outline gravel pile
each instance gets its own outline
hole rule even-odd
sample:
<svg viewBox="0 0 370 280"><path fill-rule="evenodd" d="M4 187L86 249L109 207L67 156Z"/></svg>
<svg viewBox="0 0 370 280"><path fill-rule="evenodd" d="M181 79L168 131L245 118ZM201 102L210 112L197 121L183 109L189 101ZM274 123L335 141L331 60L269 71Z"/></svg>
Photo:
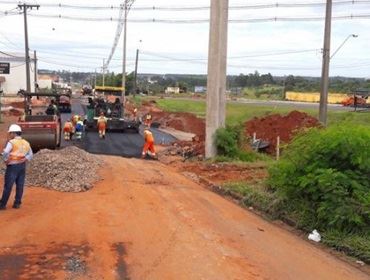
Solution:
<svg viewBox="0 0 370 280"><path fill-rule="evenodd" d="M94 183L100 179L97 174L98 168L102 165L102 161L98 156L90 154L74 146L70 146L61 150L51 151L53 150L42 150L35 154L33 160L28 164L27 168L26 185L31 186L43 187L63 192L83 192L92 188Z"/></svg>

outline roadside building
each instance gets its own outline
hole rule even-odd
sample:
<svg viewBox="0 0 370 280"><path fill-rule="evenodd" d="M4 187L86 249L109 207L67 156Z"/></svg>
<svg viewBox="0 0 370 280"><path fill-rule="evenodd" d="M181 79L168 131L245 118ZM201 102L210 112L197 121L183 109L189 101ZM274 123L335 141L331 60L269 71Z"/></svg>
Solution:
<svg viewBox="0 0 370 280"><path fill-rule="evenodd" d="M40 89L52 89L54 83L58 83L59 81L59 76L51 74L39 74L38 77L38 84Z"/></svg>
<svg viewBox="0 0 370 280"><path fill-rule="evenodd" d="M180 88L178 87L167 87L167 89L165 91L166 94L179 94L180 92Z"/></svg>
<svg viewBox="0 0 370 280"><path fill-rule="evenodd" d="M18 53L14 53L2 52L0 55L0 90L3 90L4 94L9 95L15 95L20 89L26 90L27 86L26 83L26 74L25 59L24 54ZM35 69L35 62L34 58L32 54L30 54L30 69L31 87L31 91L35 91L35 70L37 74L37 69Z"/></svg>
<svg viewBox="0 0 370 280"><path fill-rule="evenodd" d="M207 87L205 86L195 86L194 89L194 93L206 93L207 89Z"/></svg>

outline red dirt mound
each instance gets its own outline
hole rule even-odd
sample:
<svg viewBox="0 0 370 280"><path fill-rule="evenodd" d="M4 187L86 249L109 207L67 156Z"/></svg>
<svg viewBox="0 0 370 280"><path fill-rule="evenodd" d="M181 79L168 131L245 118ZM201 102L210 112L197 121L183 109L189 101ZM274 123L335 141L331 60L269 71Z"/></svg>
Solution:
<svg viewBox="0 0 370 280"><path fill-rule="evenodd" d="M246 123L246 131L247 135L252 137L254 132L256 133L256 137L270 142L270 146L267 148L267 152L271 153L275 153L276 147L277 137L280 136L281 142L284 143L289 143L292 139L297 133L305 128L315 127L320 126L319 121L315 118L305 113L297 111L293 111L285 116L277 114L271 115L265 117L259 118L255 118L247 122Z"/></svg>

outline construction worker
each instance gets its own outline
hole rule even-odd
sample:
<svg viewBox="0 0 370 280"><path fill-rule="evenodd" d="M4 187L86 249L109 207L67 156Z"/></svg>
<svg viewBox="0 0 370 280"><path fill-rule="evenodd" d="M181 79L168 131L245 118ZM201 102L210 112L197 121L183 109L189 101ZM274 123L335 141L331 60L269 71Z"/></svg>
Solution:
<svg viewBox="0 0 370 280"><path fill-rule="evenodd" d="M64 139L67 141L71 140L73 132L73 125L71 121L72 120L67 120L64 125L64 130L63 128L64 135Z"/></svg>
<svg viewBox="0 0 370 280"><path fill-rule="evenodd" d="M99 136L101 139L105 139L106 128L107 124L107 119L104 115L104 112L101 112L99 117L97 121L98 130L99 132Z"/></svg>
<svg viewBox="0 0 370 280"><path fill-rule="evenodd" d="M153 134L150 130L149 126L145 126L144 131L144 140L145 142L142 153L142 158L144 159L148 153L153 159L156 159L156 154L154 146L154 138Z"/></svg>
<svg viewBox="0 0 370 280"><path fill-rule="evenodd" d="M4 187L2 197L0 201L0 210L5 210L8 201L13 187L14 183L16 184L16 193L13 208L17 209L21 207L24 186L26 173L26 161L30 161L33 157L33 153L29 143L25 140L21 138L22 129L19 125L14 124L9 127L8 134L8 141L4 150L3 149L2 157L6 164L6 170L4 180Z"/></svg>
<svg viewBox="0 0 370 280"><path fill-rule="evenodd" d="M78 118L75 128L75 135L77 136L75 136L77 140L81 140L82 138L82 134L84 126L83 121L82 122L81 117L78 117Z"/></svg>
<svg viewBox="0 0 370 280"><path fill-rule="evenodd" d="M152 122L152 116L149 112L146 116L144 123L146 126L150 127Z"/></svg>
<svg viewBox="0 0 370 280"><path fill-rule="evenodd" d="M45 112L48 115L58 115L59 112L58 109L57 105L55 104L55 100L52 99L50 103Z"/></svg>

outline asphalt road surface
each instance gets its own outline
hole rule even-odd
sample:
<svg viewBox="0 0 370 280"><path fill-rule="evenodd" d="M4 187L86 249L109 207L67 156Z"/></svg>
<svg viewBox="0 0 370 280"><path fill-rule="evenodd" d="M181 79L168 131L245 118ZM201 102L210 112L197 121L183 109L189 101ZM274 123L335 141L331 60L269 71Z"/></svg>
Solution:
<svg viewBox="0 0 370 280"><path fill-rule="evenodd" d="M105 139L100 139L98 133L93 131L84 132L82 141L75 140L69 141L62 140L62 147L73 145L75 145L85 150L90 153L97 154L112 155L140 158L144 142L142 134L142 127L139 134L137 133L128 131L124 133L116 132L108 132ZM74 114L78 114L84 116L85 114L84 106L85 100L84 98L76 98L72 100L72 114L63 114L62 115L62 124ZM156 143L169 144L177 139L172 136L152 128Z"/></svg>

